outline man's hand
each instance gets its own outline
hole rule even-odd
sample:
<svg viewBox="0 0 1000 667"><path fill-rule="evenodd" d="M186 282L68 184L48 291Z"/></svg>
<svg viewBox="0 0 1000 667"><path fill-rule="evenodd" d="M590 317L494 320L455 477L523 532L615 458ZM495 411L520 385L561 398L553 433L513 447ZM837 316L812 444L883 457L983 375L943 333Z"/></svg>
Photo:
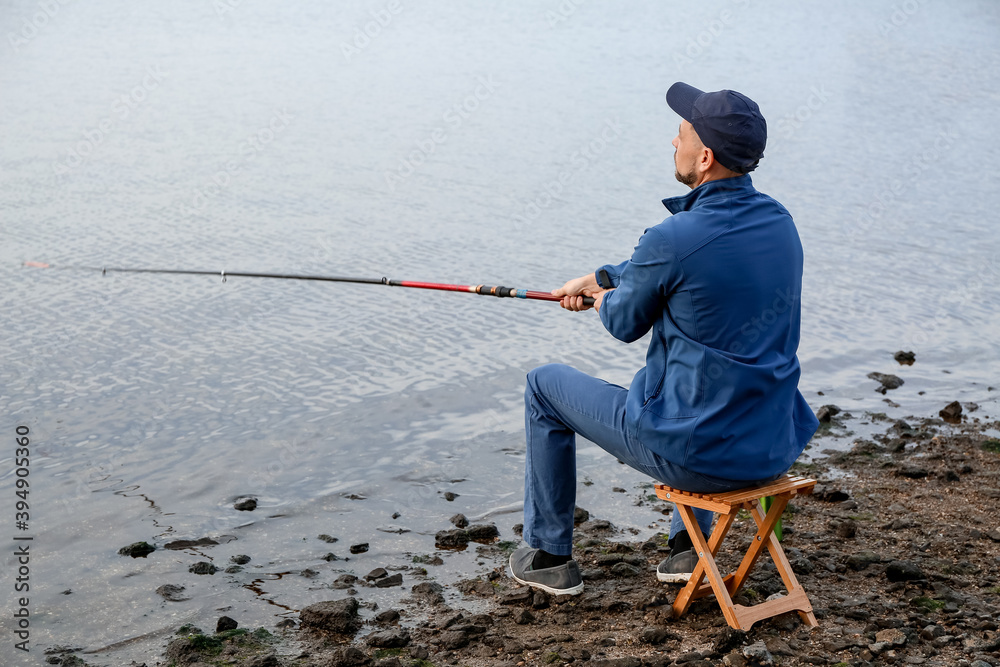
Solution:
<svg viewBox="0 0 1000 667"><path fill-rule="evenodd" d="M552 295L563 297L560 303L562 308L573 311L584 311L593 307L599 310L605 291L598 283L593 272L567 282L560 288L551 291ZM594 297L596 303L592 306L585 305L582 298L586 296Z"/></svg>

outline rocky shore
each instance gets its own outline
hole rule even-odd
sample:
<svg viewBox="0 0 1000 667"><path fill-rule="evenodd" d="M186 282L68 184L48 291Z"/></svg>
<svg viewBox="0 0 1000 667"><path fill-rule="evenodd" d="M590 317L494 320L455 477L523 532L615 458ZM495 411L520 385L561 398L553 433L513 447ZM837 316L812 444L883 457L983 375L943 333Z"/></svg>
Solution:
<svg viewBox="0 0 1000 667"><path fill-rule="evenodd" d="M994 435L1000 423L975 419L974 406L955 403L943 408L940 417L891 420L879 413L848 414L831 405L820 408L821 431L813 441L812 458L791 471L820 480L813 494L794 498L783 518L783 546L819 620L819 628L808 628L794 612L758 623L748 633L728 628L713 597L697 601L682 619L672 619L670 604L679 587L657 583L653 569L667 552L664 534L636 543L628 530L579 510L575 554L587 587L580 596L553 596L518 586L505 574L506 558L516 543L498 541L494 525L468 526L461 515L452 518L453 528L438 534L438 548L473 548L493 569L483 577L444 584L433 579L434 555L418 559L405 574L378 568L365 575L331 575L329 600L301 608L297 621L287 618L280 627L245 629L225 616L215 628L182 627L146 665L244 665L250 667L400 667L592 664L596 667L819 665L847 666L902 665L1000 667L1000 441ZM766 554L735 601L748 605L783 592L783 584ZM717 558L722 569L735 566L752 534L750 517L741 517ZM823 450L824 438L846 435L858 424L877 427L873 436L854 439L848 451ZM406 593L393 608L382 609L368 599L370 590L405 585ZM74 653L51 653L50 664L106 664ZM670 511L649 489L637 514Z"/></svg>

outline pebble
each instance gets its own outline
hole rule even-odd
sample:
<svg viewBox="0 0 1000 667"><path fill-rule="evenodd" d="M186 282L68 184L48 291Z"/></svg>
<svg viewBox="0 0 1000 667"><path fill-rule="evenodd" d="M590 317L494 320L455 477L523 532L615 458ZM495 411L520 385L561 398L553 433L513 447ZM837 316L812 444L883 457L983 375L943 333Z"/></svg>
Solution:
<svg viewBox="0 0 1000 667"><path fill-rule="evenodd" d="M954 422L960 420L963 410L962 405L957 401L953 401L939 411L939 415L946 421Z"/></svg>
<svg viewBox="0 0 1000 667"><path fill-rule="evenodd" d="M330 584L331 588L341 590L351 588L356 583L358 579L355 575L347 574L343 574Z"/></svg>
<svg viewBox="0 0 1000 667"><path fill-rule="evenodd" d="M352 634L360 628L361 622L358 613L359 604L356 598L350 597L340 600L319 602L303 608L300 613L300 618L303 625L340 634Z"/></svg>
<svg viewBox="0 0 1000 667"><path fill-rule="evenodd" d="M218 633L238 628L238 622L235 620L227 616L223 616L218 619L216 629L217 634Z"/></svg>
<svg viewBox="0 0 1000 667"><path fill-rule="evenodd" d="M240 500L234 503L234 509L241 511L254 511L257 507L257 500L254 498L245 498L247 499Z"/></svg>
<svg viewBox="0 0 1000 667"><path fill-rule="evenodd" d="M375 581L375 586L379 588L386 588L396 586L401 586L403 582L403 577L401 573L398 573L379 579Z"/></svg>
<svg viewBox="0 0 1000 667"><path fill-rule="evenodd" d="M765 667L774 665L774 659L763 641L758 641L743 648L742 652L744 656L762 667Z"/></svg>
<svg viewBox="0 0 1000 667"><path fill-rule="evenodd" d="M885 374L877 372L872 372L867 375L868 379L873 379L879 382L881 386L875 390L883 394L884 394L889 390L897 389L904 384L903 380L897 376L890 374Z"/></svg>
<svg viewBox="0 0 1000 667"><path fill-rule="evenodd" d="M926 575L913 561L900 560L890 562L886 568L886 576L890 582L913 581L926 579Z"/></svg>
<svg viewBox="0 0 1000 667"><path fill-rule="evenodd" d="M144 558L149 554L155 551L155 546L151 545L144 541L140 541L122 548L118 550L118 555L129 556L136 559L140 557Z"/></svg>
<svg viewBox="0 0 1000 667"><path fill-rule="evenodd" d="M168 601L184 601L190 599L182 594L186 587L183 586L170 584L166 584L156 588L156 593Z"/></svg>
<svg viewBox="0 0 1000 667"><path fill-rule="evenodd" d="M205 561L201 561L189 567L189 572L200 575L213 575L218 571L217 567L210 563Z"/></svg>

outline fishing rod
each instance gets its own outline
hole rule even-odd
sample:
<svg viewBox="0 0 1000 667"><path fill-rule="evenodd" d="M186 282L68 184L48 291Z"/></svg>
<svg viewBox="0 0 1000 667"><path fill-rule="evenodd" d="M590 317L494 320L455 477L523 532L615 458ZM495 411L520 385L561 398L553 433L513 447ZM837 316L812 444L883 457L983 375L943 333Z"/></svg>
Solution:
<svg viewBox="0 0 1000 667"><path fill-rule="evenodd" d="M243 277L332 282L381 285L448 291L473 293L498 297L528 299L550 301L561 301L562 297L554 296L547 292L520 289L502 286L445 284L391 279L385 277L379 278L369 278L250 272L141 268L73 266L58 266L40 262L24 262L23 266L37 268L55 268L69 270L99 271L104 275L110 272L125 273L140 273L221 276L224 283L230 277ZM593 305L594 301L593 297L584 297L584 305Z"/></svg>

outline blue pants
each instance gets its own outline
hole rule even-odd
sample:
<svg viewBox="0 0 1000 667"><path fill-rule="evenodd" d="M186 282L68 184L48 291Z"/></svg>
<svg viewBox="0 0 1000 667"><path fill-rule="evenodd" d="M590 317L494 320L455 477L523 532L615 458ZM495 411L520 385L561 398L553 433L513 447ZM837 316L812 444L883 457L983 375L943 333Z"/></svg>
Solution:
<svg viewBox="0 0 1000 667"><path fill-rule="evenodd" d="M669 486L693 492L712 493L744 488L755 483L744 480L728 480L699 474L675 464L652 451L626 434L625 417L626 389L560 364L550 364L535 369L528 373L525 395L526 456L523 536L528 545L558 555L571 555L576 485L575 434L582 435L626 464ZM714 514L707 510L694 509L702 533L709 536ZM670 537L686 528L675 506L669 532Z"/></svg>

